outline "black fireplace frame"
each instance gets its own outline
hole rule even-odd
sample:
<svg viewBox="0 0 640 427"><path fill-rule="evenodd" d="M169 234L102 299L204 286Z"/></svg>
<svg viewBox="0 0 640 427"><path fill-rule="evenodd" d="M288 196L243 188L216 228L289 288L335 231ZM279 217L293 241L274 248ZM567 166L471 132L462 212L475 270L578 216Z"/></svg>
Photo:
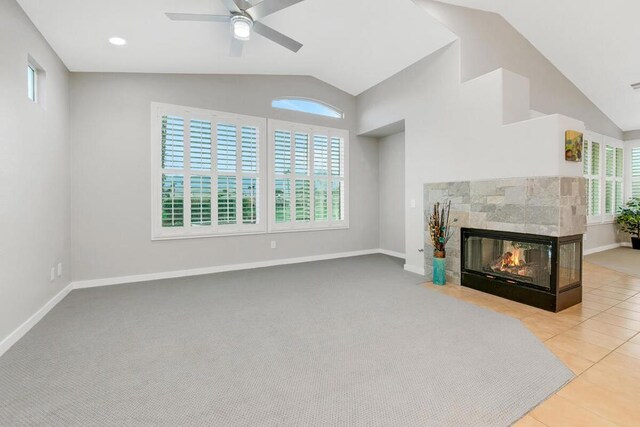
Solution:
<svg viewBox="0 0 640 427"><path fill-rule="evenodd" d="M461 285L549 311L558 312L582 302L583 236L579 235L559 237L491 230L467 228L462 228L460 237L461 253ZM551 245L552 250L551 259L551 276L550 289L541 288L524 282L520 282L465 268L465 240L466 236L474 236L498 239L513 240L525 242ZM559 282L560 278L558 274L559 256L559 248L561 244L580 242L580 271L579 280L560 289Z"/></svg>

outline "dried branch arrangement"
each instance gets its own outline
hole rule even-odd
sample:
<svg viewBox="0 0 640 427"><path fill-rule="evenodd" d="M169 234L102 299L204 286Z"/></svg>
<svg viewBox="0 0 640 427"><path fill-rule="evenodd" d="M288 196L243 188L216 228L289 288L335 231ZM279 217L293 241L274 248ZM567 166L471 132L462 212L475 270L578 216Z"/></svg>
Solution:
<svg viewBox="0 0 640 427"><path fill-rule="evenodd" d="M453 232L450 228L451 225L450 214L451 201L447 201L443 203L438 202L434 204L432 212L428 219L429 232L434 249L434 253L439 252L440 257L444 257L446 244L452 236ZM456 222L455 218L452 222Z"/></svg>

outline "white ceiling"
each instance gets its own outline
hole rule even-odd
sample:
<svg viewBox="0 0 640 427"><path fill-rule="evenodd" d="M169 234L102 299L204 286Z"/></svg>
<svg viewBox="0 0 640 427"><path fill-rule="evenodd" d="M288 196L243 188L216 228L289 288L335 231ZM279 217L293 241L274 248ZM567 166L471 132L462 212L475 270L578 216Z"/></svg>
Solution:
<svg viewBox="0 0 640 427"><path fill-rule="evenodd" d="M303 48L295 54L256 34L245 45L242 58L228 56L231 36L229 26L223 23L173 22L167 19L163 12L229 14L220 0L18 0L21 6L71 71L110 72L265 74L310 75L355 95L371 87L454 40L455 36L410 0L307 0L264 18L264 23L304 44ZM113 35L125 38L129 43L123 47L112 46L106 40Z"/></svg>
<svg viewBox="0 0 640 427"><path fill-rule="evenodd" d="M640 92L630 88L630 84L640 82L640 55L637 44L640 39L640 26L637 21L640 14L640 1L634 0L442 0L446 2L499 13L522 34L613 121L624 131L640 129Z"/></svg>

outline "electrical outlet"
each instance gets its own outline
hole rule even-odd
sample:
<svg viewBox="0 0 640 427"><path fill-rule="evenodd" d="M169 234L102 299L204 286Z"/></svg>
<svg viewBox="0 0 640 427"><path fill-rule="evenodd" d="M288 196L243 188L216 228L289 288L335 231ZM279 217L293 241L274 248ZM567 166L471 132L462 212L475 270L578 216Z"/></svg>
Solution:
<svg viewBox="0 0 640 427"><path fill-rule="evenodd" d="M50 274L50 280L53 281L55 280L55 268L53 267L51 267Z"/></svg>
<svg viewBox="0 0 640 427"><path fill-rule="evenodd" d="M271 249L275 249L277 246L277 245L275 240L272 240L270 244Z"/></svg>
<svg viewBox="0 0 640 427"><path fill-rule="evenodd" d="M411 199L410 204L411 208L415 208L416 206L416 201L415 199Z"/></svg>
<svg viewBox="0 0 640 427"><path fill-rule="evenodd" d="M57 274L59 278L62 274L62 264L60 261L57 265Z"/></svg>

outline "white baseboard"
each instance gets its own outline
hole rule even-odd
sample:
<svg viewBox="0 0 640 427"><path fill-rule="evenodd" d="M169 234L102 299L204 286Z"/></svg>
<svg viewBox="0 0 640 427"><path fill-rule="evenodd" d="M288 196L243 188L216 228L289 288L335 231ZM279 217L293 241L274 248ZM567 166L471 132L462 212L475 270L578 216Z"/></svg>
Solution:
<svg viewBox="0 0 640 427"><path fill-rule="evenodd" d="M389 256L402 259L406 259L406 255L403 253L398 252L385 249L378 249L379 253Z"/></svg>
<svg viewBox="0 0 640 427"><path fill-rule="evenodd" d="M620 244L620 246L625 247L632 247L632 244L629 242L624 242Z"/></svg>
<svg viewBox="0 0 640 427"><path fill-rule="evenodd" d="M408 264L404 264L404 270L420 275L425 275L425 272L424 267L416 267Z"/></svg>
<svg viewBox="0 0 640 427"><path fill-rule="evenodd" d="M126 276L98 279L79 281L73 282L73 289L78 289L148 281L173 278L193 276L231 271L252 269L282 265L326 260L373 254L383 253L381 249L370 249L365 250L337 253L291 258L219 266L184 270Z"/></svg>
<svg viewBox="0 0 640 427"><path fill-rule="evenodd" d="M72 283L70 283L44 305L35 313L15 330L0 342L0 356L8 350L34 326L73 289Z"/></svg>
<svg viewBox="0 0 640 427"><path fill-rule="evenodd" d="M616 244L612 244L598 247L590 249L584 251L584 255L588 255L608 250L617 248L623 246L630 246L630 244L628 243L614 243Z"/></svg>

